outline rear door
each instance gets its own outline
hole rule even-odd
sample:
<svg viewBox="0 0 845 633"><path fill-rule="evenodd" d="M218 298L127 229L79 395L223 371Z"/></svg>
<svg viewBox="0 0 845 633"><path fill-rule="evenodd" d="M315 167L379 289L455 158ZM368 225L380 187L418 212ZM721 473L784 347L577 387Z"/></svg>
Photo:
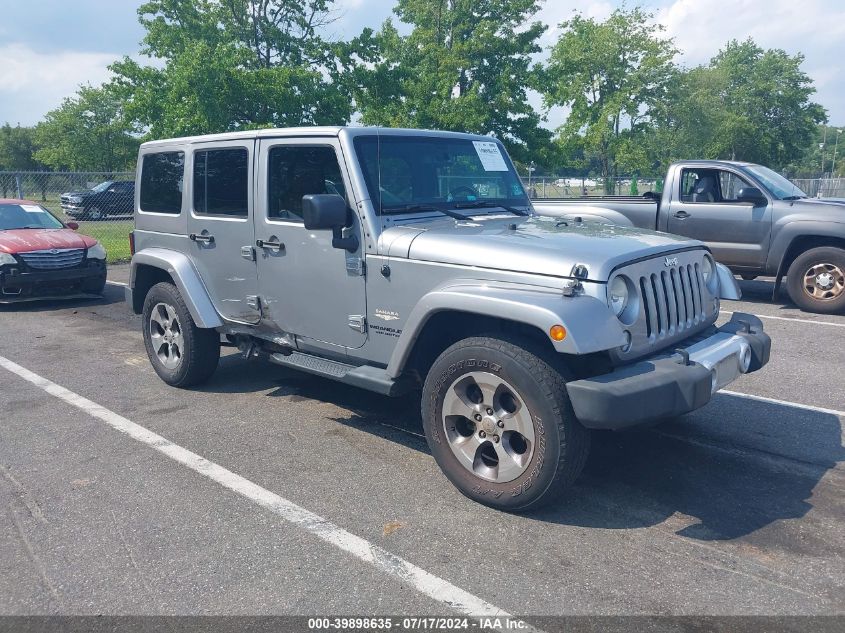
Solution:
<svg viewBox="0 0 845 633"><path fill-rule="evenodd" d="M364 266L361 248L352 253L332 246L332 230L305 230L302 218L302 196L309 194L338 194L346 199L351 223L349 230L362 243L359 220L354 208L348 176L338 140L333 137L305 139L261 139L259 143L258 210L256 217L256 235L259 287L265 318L281 330L322 343L349 348L361 347L367 339L365 320L366 310Z"/></svg>
<svg viewBox="0 0 845 633"><path fill-rule="evenodd" d="M736 200L739 188L753 186L747 178L732 170L722 169L699 169L690 168L682 170L678 195L673 197L668 216L668 232L704 241L711 249L717 261L733 267L754 269L764 265L770 241L772 214L772 203L754 205ZM712 185L710 196L695 194L697 183L707 182Z"/></svg>
<svg viewBox="0 0 845 633"><path fill-rule="evenodd" d="M202 143L194 145L188 162L190 213L188 225L192 258L218 312L228 320L255 324L261 316L257 299L257 274L253 247L255 239L253 220L254 199L253 182L254 139L234 141Z"/></svg>

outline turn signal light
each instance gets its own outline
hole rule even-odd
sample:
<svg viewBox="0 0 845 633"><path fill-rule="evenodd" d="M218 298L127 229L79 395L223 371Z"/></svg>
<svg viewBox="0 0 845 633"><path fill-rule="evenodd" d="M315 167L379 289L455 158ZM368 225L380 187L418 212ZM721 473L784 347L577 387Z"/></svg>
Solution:
<svg viewBox="0 0 845 633"><path fill-rule="evenodd" d="M550 328L549 333L551 339L555 341L559 342L564 340L567 334L566 329L561 325L555 325Z"/></svg>

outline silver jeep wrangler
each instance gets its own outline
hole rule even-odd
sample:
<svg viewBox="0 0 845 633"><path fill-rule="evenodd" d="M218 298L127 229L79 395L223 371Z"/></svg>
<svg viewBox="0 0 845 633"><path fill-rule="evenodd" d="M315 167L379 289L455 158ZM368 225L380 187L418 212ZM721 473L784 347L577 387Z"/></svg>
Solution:
<svg viewBox="0 0 845 633"><path fill-rule="evenodd" d="M717 390L768 362L771 342L757 317L738 313L717 329L720 298L739 299L736 281L699 242L650 231L536 215L503 145L491 137L412 130L324 127L252 131L143 143L138 160L132 269L126 300L142 319L146 349L154 369L167 384L183 388L207 380L217 368L221 345L237 346L246 358L256 357L391 396L422 390L422 421L433 456L451 482L470 499L504 510L525 510L555 498L579 475L588 453L591 429L617 429L689 412L705 405Z"/></svg>

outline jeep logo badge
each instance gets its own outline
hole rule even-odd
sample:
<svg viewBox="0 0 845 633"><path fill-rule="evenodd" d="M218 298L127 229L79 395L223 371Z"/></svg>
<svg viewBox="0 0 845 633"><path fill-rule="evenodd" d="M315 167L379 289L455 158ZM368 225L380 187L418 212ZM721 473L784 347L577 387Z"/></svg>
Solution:
<svg viewBox="0 0 845 633"><path fill-rule="evenodd" d="M678 261L677 257L666 257L664 261L665 268L666 267L668 267L677 266L678 262Z"/></svg>

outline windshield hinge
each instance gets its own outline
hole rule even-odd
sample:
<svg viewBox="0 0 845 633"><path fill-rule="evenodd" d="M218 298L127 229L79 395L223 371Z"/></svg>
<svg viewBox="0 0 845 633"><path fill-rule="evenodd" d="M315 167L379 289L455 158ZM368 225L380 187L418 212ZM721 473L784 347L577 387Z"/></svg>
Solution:
<svg viewBox="0 0 845 633"><path fill-rule="evenodd" d="M366 330L366 320L365 316L361 315L348 315L348 326L352 329L361 333L364 333Z"/></svg>
<svg viewBox="0 0 845 633"><path fill-rule="evenodd" d="M366 264L364 260L360 258L348 258L346 261L346 268L348 273L359 276L366 276Z"/></svg>

